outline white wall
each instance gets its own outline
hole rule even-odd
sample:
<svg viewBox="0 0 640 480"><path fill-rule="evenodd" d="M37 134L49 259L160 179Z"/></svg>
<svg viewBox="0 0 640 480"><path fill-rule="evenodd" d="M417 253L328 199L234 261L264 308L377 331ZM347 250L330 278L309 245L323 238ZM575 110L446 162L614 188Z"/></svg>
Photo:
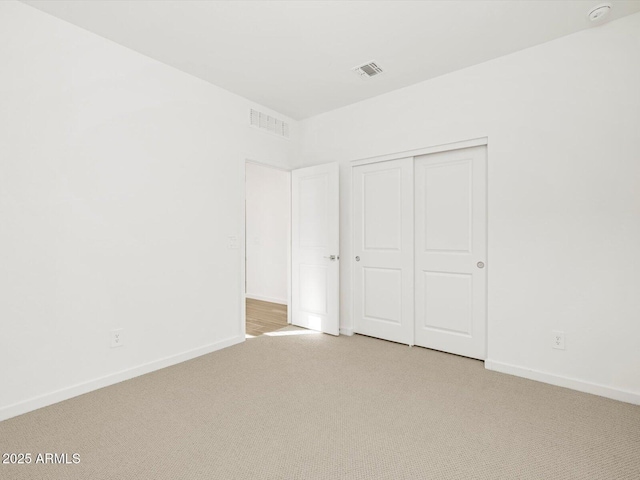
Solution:
<svg viewBox="0 0 640 480"><path fill-rule="evenodd" d="M242 340L240 320L241 285L240 250L227 250L228 235L240 234L243 207L241 166L246 157L287 167L291 163L294 141L288 142L247 126L250 103L246 100L18 2L0 2L0 194L0 419L137 374ZM109 331L124 327L125 347L109 349ZM296 122L289 120L294 138Z"/></svg>
<svg viewBox="0 0 640 480"><path fill-rule="evenodd" d="M252 163L246 163L246 293L249 298L284 304L288 304L288 276L290 197L290 172L267 167Z"/></svg>
<svg viewBox="0 0 640 480"><path fill-rule="evenodd" d="M640 13L610 23L303 121L301 125L300 167L341 160L341 315L343 328L352 328L350 280L351 239L349 160L488 136L489 194L489 312L489 367L635 402L640 402L640 188ZM551 349L551 330L566 331L566 351Z"/></svg>

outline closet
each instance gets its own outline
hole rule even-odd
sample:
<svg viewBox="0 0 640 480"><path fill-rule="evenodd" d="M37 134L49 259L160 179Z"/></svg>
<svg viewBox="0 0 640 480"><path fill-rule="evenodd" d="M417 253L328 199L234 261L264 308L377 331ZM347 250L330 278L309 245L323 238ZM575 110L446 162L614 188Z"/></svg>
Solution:
<svg viewBox="0 0 640 480"><path fill-rule="evenodd" d="M353 308L355 332L401 343L420 346L480 359L486 358L487 240L487 170L486 145L471 147L362 164L353 167Z"/></svg>

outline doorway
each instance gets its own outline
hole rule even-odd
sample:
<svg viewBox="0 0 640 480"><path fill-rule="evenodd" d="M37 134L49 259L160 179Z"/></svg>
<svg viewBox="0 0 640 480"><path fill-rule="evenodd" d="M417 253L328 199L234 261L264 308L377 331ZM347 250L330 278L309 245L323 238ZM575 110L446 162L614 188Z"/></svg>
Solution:
<svg viewBox="0 0 640 480"><path fill-rule="evenodd" d="M245 330L247 338L253 338L285 327L289 324L288 317L290 290L290 250L291 172L282 169L246 160L245 167L245 265Z"/></svg>

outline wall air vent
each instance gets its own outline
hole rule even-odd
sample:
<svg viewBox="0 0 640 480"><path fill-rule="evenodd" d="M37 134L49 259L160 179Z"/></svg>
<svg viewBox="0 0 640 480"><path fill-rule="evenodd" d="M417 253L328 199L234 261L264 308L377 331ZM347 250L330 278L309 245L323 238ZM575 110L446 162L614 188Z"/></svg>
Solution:
<svg viewBox="0 0 640 480"><path fill-rule="evenodd" d="M370 62L354 68L353 71L357 74L362 78L370 78L378 75L384 72L375 62Z"/></svg>
<svg viewBox="0 0 640 480"><path fill-rule="evenodd" d="M271 116L253 109L250 109L250 125L265 131L289 139L289 125L284 121Z"/></svg>

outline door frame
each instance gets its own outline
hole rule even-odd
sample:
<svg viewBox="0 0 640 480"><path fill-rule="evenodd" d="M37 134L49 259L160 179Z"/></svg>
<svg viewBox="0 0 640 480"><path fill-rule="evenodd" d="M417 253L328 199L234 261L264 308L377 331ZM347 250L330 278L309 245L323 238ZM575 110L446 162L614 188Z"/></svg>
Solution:
<svg viewBox="0 0 640 480"><path fill-rule="evenodd" d="M351 160L350 165L352 167L362 165L399 159L409 157L413 157L453 150L468 148L478 146L488 146L488 137L478 137L478 138L430 146L412 150L404 151L359 159Z"/></svg>
<svg viewBox="0 0 640 480"><path fill-rule="evenodd" d="M246 164L249 163L264 167L291 173L292 169L273 162L259 160L255 160L252 156L244 155L240 155L240 187L239 189L241 198L240 207L240 232L238 239L240 254L240 318L238 326L239 334L246 340ZM291 325L291 279L292 275L291 268L291 227L291 199L290 197L288 213L287 254L287 323ZM289 180L291 183L291 175Z"/></svg>
<svg viewBox="0 0 640 480"><path fill-rule="evenodd" d="M400 159L408 157L414 157L425 155L480 146L486 146L487 175L486 204L486 239L487 250L486 263L490 265L488 236L489 232L488 225L489 214L488 193L489 153L488 136L442 144L434 145L417 149L357 159L351 160L349 167L349 184L352 190L354 176L353 169L358 166ZM351 319L351 331L355 330L355 300L354 296L355 290L355 261L352 254L355 244L355 209L353 192L350 190L350 197L349 246L347 256L350 273L349 277L350 301L349 312ZM490 281L488 269L487 273L485 306L486 329L485 340L486 358L489 358L489 302L488 293ZM414 213L415 211L415 196L414 198Z"/></svg>

